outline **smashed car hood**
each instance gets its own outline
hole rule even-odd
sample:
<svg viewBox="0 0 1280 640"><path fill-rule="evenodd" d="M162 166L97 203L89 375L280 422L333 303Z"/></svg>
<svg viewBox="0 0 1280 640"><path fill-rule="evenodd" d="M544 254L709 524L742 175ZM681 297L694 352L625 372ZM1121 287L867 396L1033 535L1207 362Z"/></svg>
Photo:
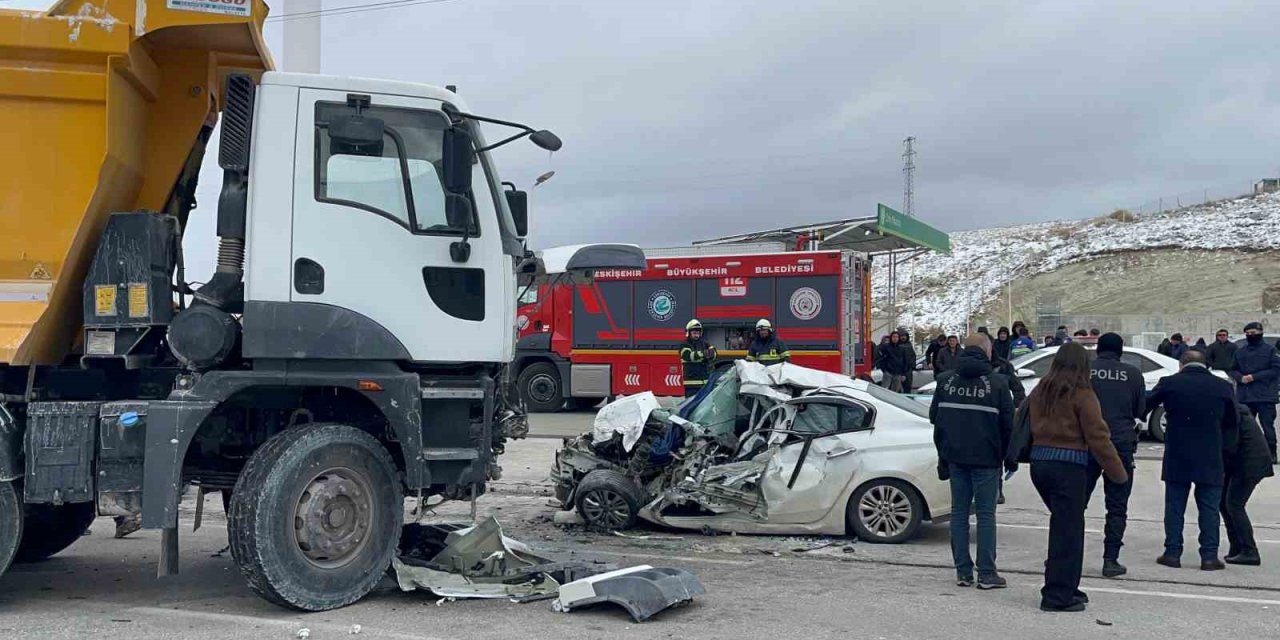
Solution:
<svg viewBox="0 0 1280 640"><path fill-rule="evenodd" d="M623 438L623 446L626 451L631 451L639 439L649 418L653 411L661 408L657 399L652 392L644 392L639 394L622 398L608 404L597 413L594 422L592 436L594 442L606 442L614 437L614 434L621 434Z"/></svg>

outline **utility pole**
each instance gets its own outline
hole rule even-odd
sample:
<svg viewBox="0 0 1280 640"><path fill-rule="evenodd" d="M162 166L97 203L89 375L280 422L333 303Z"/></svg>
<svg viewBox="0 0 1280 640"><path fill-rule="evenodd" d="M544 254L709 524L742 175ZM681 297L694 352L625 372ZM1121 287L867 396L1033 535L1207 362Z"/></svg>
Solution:
<svg viewBox="0 0 1280 640"><path fill-rule="evenodd" d="M321 22L322 0L290 0L288 8L283 14L283 47L284 51L283 68L289 72L319 74L321 67Z"/></svg>
<svg viewBox="0 0 1280 640"><path fill-rule="evenodd" d="M914 148L915 136L909 136L903 141L904 149L902 156L904 160L904 165L903 169L904 179L903 212L905 215L914 217L914 188L915 160L916 152Z"/></svg>

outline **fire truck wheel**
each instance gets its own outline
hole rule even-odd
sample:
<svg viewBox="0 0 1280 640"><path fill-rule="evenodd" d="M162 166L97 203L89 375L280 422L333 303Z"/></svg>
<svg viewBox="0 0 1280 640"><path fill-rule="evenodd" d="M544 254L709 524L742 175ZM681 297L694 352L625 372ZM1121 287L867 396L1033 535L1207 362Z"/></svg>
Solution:
<svg viewBox="0 0 1280 640"><path fill-rule="evenodd" d="M0 575L4 574L16 554L22 537L24 513L22 504L21 493L13 482L1 482L0 487Z"/></svg>
<svg viewBox="0 0 1280 640"><path fill-rule="evenodd" d="M274 436L255 451L239 477L233 493L228 521L232 554L251 589L265 599L280 606L306 611L326 611L354 603L372 590L385 574L398 547L404 510L401 486L394 461L383 446L369 434L347 425L321 424L289 429Z"/></svg>
<svg viewBox="0 0 1280 640"><path fill-rule="evenodd" d="M523 369L518 378L518 385L520 393L528 409L535 412L552 412L559 411L564 404L563 384L557 368L554 364L547 362L537 362Z"/></svg>
<svg viewBox="0 0 1280 640"><path fill-rule="evenodd" d="M83 536L97 516L94 503L75 503L55 506L46 504L26 505L25 510L22 541L14 558L14 562L37 562L45 560L66 549Z"/></svg>

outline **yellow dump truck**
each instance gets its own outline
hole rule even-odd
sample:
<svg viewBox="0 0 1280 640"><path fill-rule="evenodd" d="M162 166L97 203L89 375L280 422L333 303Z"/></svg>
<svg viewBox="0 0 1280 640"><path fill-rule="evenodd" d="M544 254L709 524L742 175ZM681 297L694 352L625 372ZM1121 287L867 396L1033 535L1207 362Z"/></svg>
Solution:
<svg viewBox="0 0 1280 640"><path fill-rule="evenodd" d="M217 492L228 499L230 549L253 590L277 605L319 611L354 602L375 586L397 549L405 494L472 500L500 471L496 461L506 438L521 435L522 411L508 402L502 375L512 357L517 275L643 266L637 249L613 244L549 253L546 261L526 249L526 194L501 181L489 152L522 136L550 151L561 147L553 133L470 113L454 90L409 83L276 72L261 33L269 9L262 0L63 0L44 13L0 9L0 114L6 144L0 155L0 564L44 559L73 543L97 516L141 517L141 526L161 530L160 574L177 572L181 497ZM187 283L182 242L208 142L219 129L218 251L215 274L205 283ZM480 122L516 129L496 144L484 143Z"/></svg>

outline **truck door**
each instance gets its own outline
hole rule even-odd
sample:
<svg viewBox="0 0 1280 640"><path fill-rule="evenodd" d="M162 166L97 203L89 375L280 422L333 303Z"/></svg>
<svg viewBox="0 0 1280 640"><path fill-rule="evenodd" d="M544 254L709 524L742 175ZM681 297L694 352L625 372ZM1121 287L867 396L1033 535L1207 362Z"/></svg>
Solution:
<svg viewBox="0 0 1280 640"><path fill-rule="evenodd" d="M382 119L386 125L381 155L350 150L330 141L328 122L351 112L346 91L302 89L299 94L291 257L293 302L317 303L349 310L376 322L398 338L414 361L502 361L511 348L511 321L503 311L516 294L512 276L502 253L494 193L484 158L474 164L472 195L476 217L470 236L471 252L466 262L453 262L449 246L463 238L465 222L446 217L445 194L440 177L443 131L450 125L437 100L375 94L363 114Z"/></svg>

